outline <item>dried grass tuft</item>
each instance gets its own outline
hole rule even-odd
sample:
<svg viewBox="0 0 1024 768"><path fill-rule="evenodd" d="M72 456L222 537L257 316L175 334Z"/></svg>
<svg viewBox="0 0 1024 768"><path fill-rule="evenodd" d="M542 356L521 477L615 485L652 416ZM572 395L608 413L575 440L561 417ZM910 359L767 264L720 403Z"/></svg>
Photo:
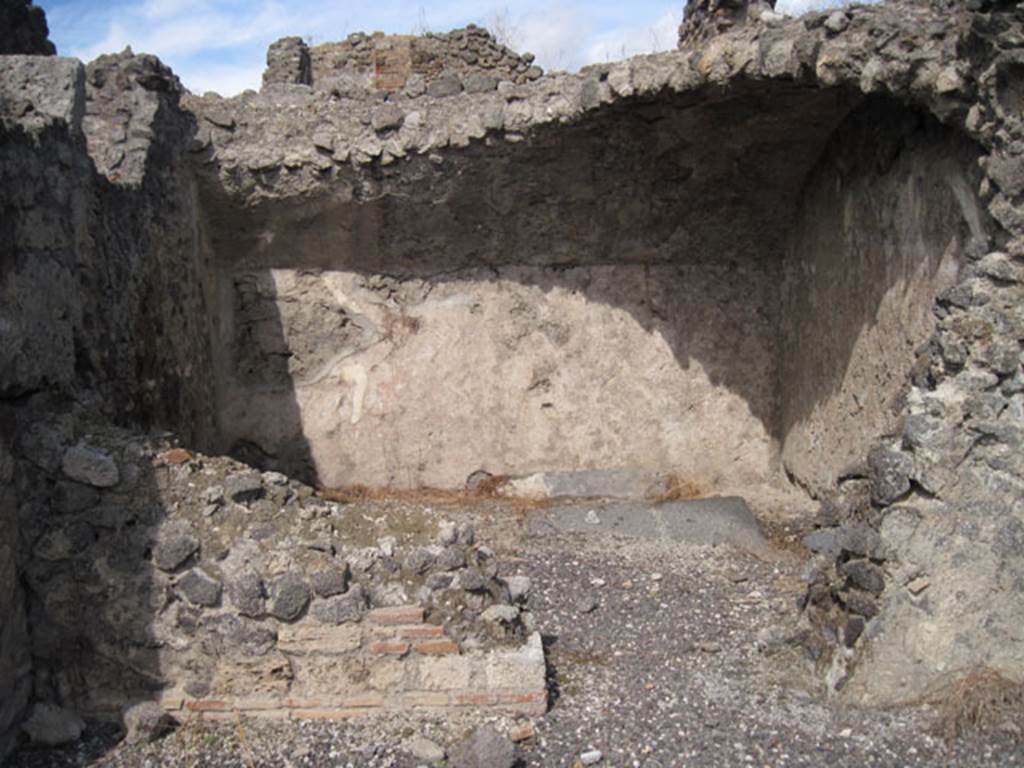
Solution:
<svg viewBox="0 0 1024 768"><path fill-rule="evenodd" d="M667 479L667 486L665 491L649 500L656 503L690 500L701 498L706 494L702 488L692 481L684 479L672 472Z"/></svg>
<svg viewBox="0 0 1024 768"><path fill-rule="evenodd" d="M472 508L484 500L495 500L511 510L526 510L540 508L549 503L547 499L538 499L502 496L499 491L508 478L500 476L494 476L486 479L473 490L461 489L439 489L435 488L401 489L378 488L361 485L346 486L341 488L329 488L319 487L317 491L319 496L329 501L348 504L364 502L376 502L397 501L403 503L442 506L458 508Z"/></svg>
<svg viewBox="0 0 1024 768"><path fill-rule="evenodd" d="M1016 736L1019 740L1024 732L1024 682L1014 681L996 670L988 668L980 668L967 673L953 682L945 684L925 695L923 702L937 708L938 716L933 726L935 734L944 739L949 746L962 737L999 732Z"/></svg>

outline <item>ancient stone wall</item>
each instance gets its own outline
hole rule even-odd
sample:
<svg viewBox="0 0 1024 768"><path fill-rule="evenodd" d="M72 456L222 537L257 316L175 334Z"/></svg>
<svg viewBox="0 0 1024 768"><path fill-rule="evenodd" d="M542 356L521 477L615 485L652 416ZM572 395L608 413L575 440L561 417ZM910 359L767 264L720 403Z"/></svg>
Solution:
<svg viewBox="0 0 1024 768"><path fill-rule="evenodd" d="M0 102L4 107L0 129L0 182L4 191L0 240L2 286L0 290L0 370L0 515L5 537L0 549L0 609L4 618L0 630L0 759L11 749L32 691L32 669L21 573L27 560L20 518L26 481L23 474L16 406L39 390L68 383L74 367L74 354L69 325L61 328L58 320L65 311L58 297L74 292L66 266L71 260L75 245L73 180L83 175L81 138L75 139L84 109L83 67L76 61L42 57L4 56L0 87Z"/></svg>
<svg viewBox="0 0 1024 768"><path fill-rule="evenodd" d="M0 393L9 399L45 391L77 395L90 391L96 406L114 418L173 426L199 442L210 437L214 420L209 401L207 329L202 289L198 282L196 223L191 183L179 164L189 122L175 109L177 82L155 59L128 56L100 58L86 70L73 60L32 57L3 58L6 116L13 140L4 147L5 207L3 305L0 309L5 327ZM54 141L52 151L28 152L26 147Z"/></svg>
<svg viewBox="0 0 1024 768"><path fill-rule="evenodd" d="M632 468L674 474L701 489L768 482L774 465L774 447L766 424L774 404L769 383L774 380L771 285L778 281L771 266L735 260L719 265L563 267L558 269L515 266L450 274L444 280L376 281L356 272L335 270L311 274L290 270L230 273L235 299L231 338L223 339L234 361L221 398L227 446L254 446L275 465L335 487L354 483L393 488L460 488L475 471L514 476L543 471ZM748 387L738 385L743 371L752 377ZM701 315L718 321L698 325Z"/></svg>
<svg viewBox="0 0 1024 768"><path fill-rule="evenodd" d="M763 13L768 13L770 19L777 20L779 17L772 13L776 0L707 0L687 0L678 34L678 44L680 48L706 41L724 32L750 21L759 21Z"/></svg>
<svg viewBox="0 0 1024 768"><path fill-rule="evenodd" d="M210 240L221 286L220 390L225 449L247 448L249 458L306 474L329 486L351 483L405 487L460 487L478 469L505 476L556 470L636 468L671 473L706 492L768 483L777 478L776 311L786 213L828 130L848 109L842 94L809 94L782 87L771 99L740 93L704 112L669 102L650 106L641 119L610 111L586 123L436 161L420 157L374 181L340 168L338 183L348 196L295 208L286 216L234 209L220 215ZM215 132L228 145L243 148L252 129L271 136L280 130L275 97L255 102L233 130ZM779 154L764 148L761 166L742 179L733 178L735 163L776 141ZM728 135L729 150L708 158L701 142ZM783 136L775 116L784 110L793 116ZM312 111L323 102L295 94ZM794 114L819 116L806 125ZM802 150L789 145L800 134Z"/></svg>
<svg viewBox="0 0 1024 768"><path fill-rule="evenodd" d="M24 598L19 579L19 569L23 553L19 551L20 537L17 500L13 486L15 463L7 438L10 425L0 419L0 425L4 426L3 435L0 439L0 524L4 533L4 539L0 546L0 614L4 617L0 632L0 693L0 760L12 749L17 733L17 727L27 708L31 693L31 664Z"/></svg>
<svg viewBox="0 0 1024 768"><path fill-rule="evenodd" d="M5 751L29 689L37 702L61 702L74 669L58 670L73 643L65 627L38 620L38 605L60 603L66 594L47 590L38 565L51 562L32 554L45 520L61 520L94 494L69 465L66 457L85 436L82 415L148 428L156 425L178 428L200 443L213 433L205 302L199 282L192 183L180 162L190 123L177 109L178 81L153 58L124 55L95 61L87 70L76 60L31 56L0 56L0 99L4 140L0 146L2 225L0 232L0 416L5 441L0 502L6 536L0 552L0 598L5 618L0 640L0 733ZM77 456L88 465L94 457L84 448ZM87 538L92 529L86 524L73 530Z"/></svg>
<svg viewBox="0 0 1024 768"><path fill-rule="evenodd" d="M460 484L475 469L510 473L639 462L720 491L731 482L800 484L823 501L801 637L832 688L866 701L905 700L979 665L1021 676L1023 469L1021 465L1024 218L1020 215L1024 20L1010 3L893 2L789 20L770 12L672 52L519 83L511 76L413 78L415 43L371 73L388 85L318 88L316 69L367 51L304 57L296 41L276 49L284 81L230 100L186 95L160 62L128 53L91 63L23 56L1 57L0 272L0 521L16 532L0 550L0 609L12 611L0 634L0 748L24 709L26 680L36 701L109 711L135 696L214 713L265 707L276 715L345 713L425 701L538 707L537 677L517 691L491 676L487 652L538 659L523 612L483 548L421 542L409 552L379 540L334 547L334 534L354 523L289 478L252 473L109 426L176 428L189 448L209 442L329 483ZM386 686L346 679L330 690L312 691L326 636L344 645L350 666L393 670ZM442 633L461 645L442 664L459 686L432 687L432 666L405 633ZM428 622L393 631L373 614L347 627L348 606L422 606ZM448 593L478 615L461 625L431 601ZM257 703L230 686L242 678L268 686ZM479 637L504 621L511 636Z"/></svg>
<svg viewBox="0 0 1024 768"><path fill-rule="evenodd" d="M522 83L534 80L542 75L541 68L533 64L534 56L528 53L521 55L501 44L486 29L471 25L466 28L421 36L353 33L344 41L319 44L310 48L299 37L283 38L270 46L263 81L264 87L276 84L304 84L340 96L362 96L376 91L403 92L410 96L428 95L434 97L448 96L463 90L474 92L494 90L500 81Z"/></svg>
<svg viewBox="0 0 1024 768"><path fill-rule="evenodd" d="M267 57L267 67L263 74L262 80L264 86L276 84L298 85L311 85L312 81L310 69L310 60L308 48L302 38L293 36L279 39L268 48Z"/></svg>
<svg viewBox="0 0 1024 768"><path fill-rule="evenodd" d="M239 712L252 717L349 718L384 710L480 706L538 715L546 710L545 668L540 641L526 606L530 583L500 567L492 551L476 544L472 527L444 523L426 536L379 540L350 509L315 496L313 489L275 473L261 474L243 465L171 447L165 442L93 422L86 437L63 453L60 469L50 476L57 489L48 514L31 520L33 549L26 566L37 696L90 718L117 721L127 705L150 700L179 715L216 718Z"/></svg>
<svg viewBox="0 0 1024 768"><path fill-rule="evenodd" d="M521 253L535 254L527 266L576 269L607 258L609 264L710 263L736 252L788 275L778 303L779 352L774 405L766 419L794 480L824 500L821 530L810 542L823 556L808 597L809 646L834 688L877 701L909 698L955 674L973 664L1020 671L1019 644L1011 639L998 607L1013 603L1021 566L1013 553L1021 476L1011 456L1020 435L1015 401L1021 338L1015 304L1022 226L1018 210L1020 17L1011 3L905 2L832 11L791 20L763 9L718 35L697 38L678 51L483 92L420 101L397 93L385 104L341 96L343 115L317 94L293 89L265 99L191 101L197 114L235 115L231 130L209 129L204 195L219 215L208 240L214 259L231 273L306 269L385 274L397 297L441 262L450 285L482 255L498 272ZM673 176L664 187L675 228L661 226L648 177L620 169L620 185L640 206L618 208L614 189L586 200L621 147L650 129L645 146ZM531 151L554 134L566 143L546 161L559 170L526 186L504 206L489 161L507 154L529 178ZM335 405L350 415L358 392L372 392L376 369L340 379ZM604 130L604 156L567 141L590 124ZM881 99L884 120L846 119L868 100ZM597 239L577 248L572 216L578 209ZM699 150L661 140L684 124ZM356 350L364 324L353 314L343 342ZM529 245L533 222L541 223L549 247L542 252ZM430 217L420 213L421 183L437 193ZM459 204L461 179L474 180L473 206ZM308 142L273 139L293 135L296 119L307 123ZM906 648L914 648L914 675L898 672ZM974 562L970 586L953 563ZM707 305L697 305L695 317L711 318Z"/></svg>

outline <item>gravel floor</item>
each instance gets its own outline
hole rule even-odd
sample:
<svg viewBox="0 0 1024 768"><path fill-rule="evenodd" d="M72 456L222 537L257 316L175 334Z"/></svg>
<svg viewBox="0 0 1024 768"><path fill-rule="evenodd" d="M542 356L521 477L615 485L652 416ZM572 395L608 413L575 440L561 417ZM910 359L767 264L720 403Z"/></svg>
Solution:
<svg viewBox="0 0 1024 768"><path fill-rule="evenodd" d="M497 546L508 572L530 575L534 584L531 604L548 649L551 706L548 716L535 720L536 737L519 743L522 766L573 766L583 751L601 750L601 765L646 768L719 766L1024 766L1024 745L1008 736L964 741L952 748L929 734L930 711L863 711L826 704L815 691L814 682L789 650L780 650L769 641L794 621L801 557L784 548L771 557L756 556L727 547L702 547L601 535L527 537L523 515L491 507L480 510L425 510L430 516L470 516L477 524L480 538ZM402 740L419 733L446 747L458 742L476 725L487 720L505 732L522 723L514 718L467 716L449 718L404 716L345 723L189 723L153 746L118 750L116 728L95 726L84 742L60 751L21 750L9 763L14 768L79 765L142 766L353 766L411 768L423 764L401 749Z"/></svg>

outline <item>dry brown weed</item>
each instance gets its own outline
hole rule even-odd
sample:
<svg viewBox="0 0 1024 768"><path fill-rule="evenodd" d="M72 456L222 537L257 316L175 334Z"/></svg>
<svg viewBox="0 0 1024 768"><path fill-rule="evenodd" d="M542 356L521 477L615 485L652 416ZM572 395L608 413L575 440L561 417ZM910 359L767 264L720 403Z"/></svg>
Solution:
<svg viewBox="0 0 1024 768"><path fill-rule="evenodd" d="M1024 733L1024 682L1016 681L993 669L979 668L960 675L956 680L937 687L923 697L923 702L936 708L938 715L933 727L936 734L944 739L948 745L965 736L998 732L1008 733L1020 739Z"/></svg>

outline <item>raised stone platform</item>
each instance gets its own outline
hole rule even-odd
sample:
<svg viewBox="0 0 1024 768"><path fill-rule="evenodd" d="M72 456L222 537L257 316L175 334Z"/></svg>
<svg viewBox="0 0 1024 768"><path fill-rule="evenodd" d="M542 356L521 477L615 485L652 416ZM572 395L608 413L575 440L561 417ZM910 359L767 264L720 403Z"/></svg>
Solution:
<svg viewBox="0 0 1024 768"><path fill-rule="evenodd" d="M615 501L597 505L577 504L558 505L530 512L529 525L532 536L543 536L548 532L591 534L602 533L634 538L670 540L702 545L729 545L752 551L764 550L768 543L745 501L738 497L715 497L710 498L657 503Z"/></svg>

